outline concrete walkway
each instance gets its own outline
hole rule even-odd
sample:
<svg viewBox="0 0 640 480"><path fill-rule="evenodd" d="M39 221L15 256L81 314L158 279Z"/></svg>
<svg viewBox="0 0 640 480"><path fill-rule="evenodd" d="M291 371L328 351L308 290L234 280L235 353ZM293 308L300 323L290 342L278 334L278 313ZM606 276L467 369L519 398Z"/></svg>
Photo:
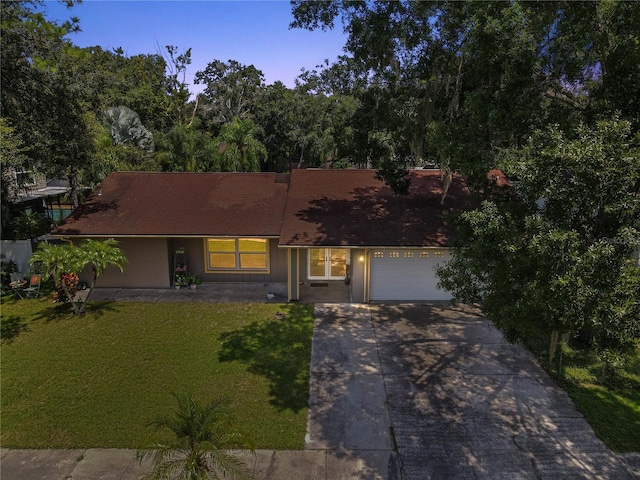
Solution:
<svg viewBox="0 0 640 480"><path fill-rule="evenodd" d="M478 478L495 479L551 479L566 478L631 479L640 475L640 455L618 456L604 446L564 392L556 386L527 351L519 346L506 343L498 332L474 309L444 305L383 305L317 304L312 350L309 409L305 451L236 452L253 469L258 480L338 479L405 480ZM4 480L111 480L139 480L149 468L149 464L138 465L133 450L107 449L74 450L1 450L0 477Z"/></svg>

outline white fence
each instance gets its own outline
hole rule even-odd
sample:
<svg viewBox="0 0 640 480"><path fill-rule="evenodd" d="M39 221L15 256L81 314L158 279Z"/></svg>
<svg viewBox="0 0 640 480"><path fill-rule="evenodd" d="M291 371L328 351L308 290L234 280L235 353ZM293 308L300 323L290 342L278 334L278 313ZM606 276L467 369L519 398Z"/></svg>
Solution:
<svg viewBox="0 0 640 480"><path fill-rule="evenodd" d="M27 274L30 270L30 266L29 261L32 254L31 240L20 240L14 241L2 240L0 243L0 252L6 256L2 260L9 260L15 262L20 273Z"/></svg>

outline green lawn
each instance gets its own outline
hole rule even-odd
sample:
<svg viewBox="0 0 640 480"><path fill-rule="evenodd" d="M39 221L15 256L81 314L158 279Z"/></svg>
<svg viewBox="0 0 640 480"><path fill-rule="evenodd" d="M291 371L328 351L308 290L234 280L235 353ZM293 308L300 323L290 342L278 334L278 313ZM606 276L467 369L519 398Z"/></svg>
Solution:
<svg viewBox="0 0 640 480"><path fill-rule="evenodd" d="M558 370L556 365L551 369L548 363L548 350L545 342L541 341L531 346L541 363L570 395L579 411L584 414L598 436L612 449L619 452L640 452L640 347L626 356L625 366L612 375L603 376L601 362L593 352L587 349L568 346L563 347L562 375Z"/></svg>
<svg viewBox="0 0 640 480"><path fill-rule="evenodd" d="M253 440L256 448L298 449L303 447L306 423L311 339L313 328L313 309L310 305L158 303L103 303L90 305L87 315L76 317L50 302L50 298L17 301L4 297L2 306L1 389L1 427L3 448L77 448L100 447L136 448L146 443L154 432L146 425L158 414L171 412L176 402L171 394L190 391L202 402L222 395L229 399L237 429Z"/></svg>

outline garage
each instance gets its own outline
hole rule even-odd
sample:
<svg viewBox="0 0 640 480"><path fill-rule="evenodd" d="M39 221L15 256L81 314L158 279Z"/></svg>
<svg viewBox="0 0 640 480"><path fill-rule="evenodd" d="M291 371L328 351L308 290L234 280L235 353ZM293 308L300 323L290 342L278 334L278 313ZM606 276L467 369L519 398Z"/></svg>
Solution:
<svg viewBox="0 0 640 480"><path fill-rule="evenodd" d="M449 258L448 250L444 249L380 249L370 251L370 301L388 300L407 301L450 300L451 296L448 292L437 288L438 280L435 271L435 266Z"/></svg>

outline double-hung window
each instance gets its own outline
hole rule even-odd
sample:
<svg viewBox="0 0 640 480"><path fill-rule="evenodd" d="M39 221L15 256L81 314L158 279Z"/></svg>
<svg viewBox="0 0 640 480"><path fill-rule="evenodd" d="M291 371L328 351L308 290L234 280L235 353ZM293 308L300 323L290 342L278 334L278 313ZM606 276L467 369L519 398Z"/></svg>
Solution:
<svg viewBox="0 0 640 480"><path fill-rule="evenodd" d="M268 239L260 238L228 238L209 238L206 240L207 266L207 270L212 271L246 271L267 272L269 268L268 257Z"/></svg>

